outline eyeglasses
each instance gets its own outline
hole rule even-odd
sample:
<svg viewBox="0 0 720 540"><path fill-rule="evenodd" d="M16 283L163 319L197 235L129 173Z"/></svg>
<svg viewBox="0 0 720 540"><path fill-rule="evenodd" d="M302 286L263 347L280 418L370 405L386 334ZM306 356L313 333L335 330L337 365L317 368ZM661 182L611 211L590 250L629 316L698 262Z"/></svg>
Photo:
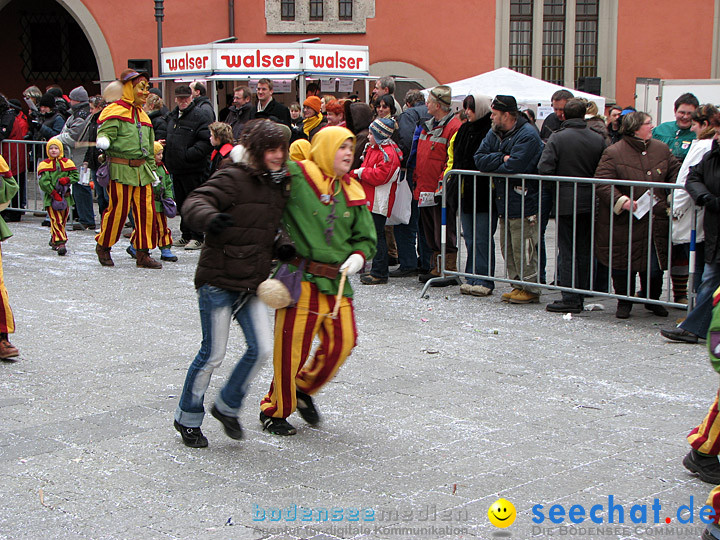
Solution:
<svg viewBox="0 0 720 540"><path fill-rule="evenodd" d="M652 120L647 120L649 121L643 122L642 126L643 125L652 125Z"/></svg>

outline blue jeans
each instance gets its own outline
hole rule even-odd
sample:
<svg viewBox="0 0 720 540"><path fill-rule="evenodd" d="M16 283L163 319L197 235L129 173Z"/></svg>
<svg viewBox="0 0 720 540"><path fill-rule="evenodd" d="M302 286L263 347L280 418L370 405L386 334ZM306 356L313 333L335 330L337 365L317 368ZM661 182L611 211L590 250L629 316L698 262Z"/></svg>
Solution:
<svg viewBox="0 0 720 540"><path fill-rule="evenodd" d="M372 265L370 274L374 277L382 279L387 279L389 274L388 267L388 249L385 234L385 225L388 217L375 213L371 213L375 227L377 236L377 246L376 254L372 261Z"/></svg>
<svg viewBox="0 0 720 540"><path fill-rule="evenodd" d="M713 293L720 285L720 264L716 263L708 264L706 262L703 272L703 278L699 287L695 305L688 315L684 322L679 325L679 327L700 337L705 339L712 318L713 300Z"/></svg>
<svg viewBox="0 0 720 540"><path fill-rule="evenodd" d="M93 193L91 189L88 185L82 185L78 183L74 183L72 186L72 194L75 201L75 211L79 222L85 225L95 227L95 220L93 206Z"/></svg>
<svg viewBox="0 0 720 540"><path fill-rule="evenodd" d="M189 368L174 419L184 427L200 427L204 417L204 396L214 369L220 366L225 355L231 322L234 317L243 330L247 346L245 353L236 365L225 385L216 399L215 405L220 413L229 416L236 416L244 399L249 381L259 363L269 357L272 351L272 334L266 305L253 295L243 303L246 293L230 291L206 284L197 290L203 337L201 347Z"/></svg>
<svg viewBox="0 0 720 540"><path fill-rule="evenodd" d="M91 172L95 187L95 194L97 199L98 205L98 211L100 220L102 220L102 216L105 211L108 207L109 203L109 199L108 194L106 189L97 182L96 177L96 173L93 169Z"/></svg>
<svg viewBox="0 0 720 540"><path fill-rule="evenodd" d="M540 233L539 256L539 271L540 283L546 283L546 269L547 257L545 245L545 235L547 227L553 208L555 200L555 192L556 186L549 182L544 182L541 197L541 203L542 205L540 219Z"/></svg>
<svg viewBox="0 0 720 540"><path fill-rule="evenodd" d="M461 221L465 246L468 253L465 268L466 273L494 276L495 260L495 250L494 237L498 222L498 216L494 213L469 213L461 212ZM476 278L466 278L467 283L471 285L480 285L494 290L494 281ZM473 218L475 218L475 228L473 234Z"/></svg>
<svg viewBox="0 0 720 540"><path fill-rule="evenodd" d="M399 270L415 270L420 263L420 268L427 269L430 267L430 260L432 253L426 243L423 235L419 228L419 212L417 200L411 200L411 216L408 225L398 225L394 226L394 232L398 250ZM408 180L412 178L413 170L402 172L404 178Z"/></svg>

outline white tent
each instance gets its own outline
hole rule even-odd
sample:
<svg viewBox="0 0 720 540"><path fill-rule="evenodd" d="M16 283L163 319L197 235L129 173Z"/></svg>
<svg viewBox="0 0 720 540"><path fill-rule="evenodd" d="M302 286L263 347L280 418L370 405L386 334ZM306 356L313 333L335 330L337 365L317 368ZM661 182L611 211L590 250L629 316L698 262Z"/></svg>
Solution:
<svg viewBox="0 0 720 540"><path fill-rule="evenodd" d="M564 87L522 74L507 68L500 68L477 76L446 84L452 88L453 101L460 101L470 93L479 93L493 97L498 94L511 95L515 97L520 108L531 108L535 110L539 107L546 107L551 105L550 99L554 92L561 89L568 89L574 96L585 98L596 103L601 114L604 113L605 99L606 98Z"/></svg>

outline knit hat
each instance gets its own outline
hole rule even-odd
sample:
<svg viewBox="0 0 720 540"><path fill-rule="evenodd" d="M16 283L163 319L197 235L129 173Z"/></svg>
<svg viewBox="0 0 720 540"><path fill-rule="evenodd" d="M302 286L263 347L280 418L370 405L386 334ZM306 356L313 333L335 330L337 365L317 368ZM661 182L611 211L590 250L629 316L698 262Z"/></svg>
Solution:
<svg viewBox="0 0 720 540"><path fill-rule="evenodd" d="M497 95L493 100L491 106L492 109L502 112L517 112L518 110L517 104L516 100L514 96L506 95Z"/></svg>
<svg viewBox="0 0 720 540"><path fill-rule="evenodd" d="M321 110L322 103L320 98L316 96L307 97L303 103L303 106L307 106L313 109L316 113L320 114Z"/></svg>
<svg viewBox="0 0 720 540"><path fill-rule="evenodd" d="M157 87L152 87L154 88L150 88L149 91L152 94L154 94L161 98L162 98L162 94L161 90Z"/></svg>
<svg viewBox="0 0 720 540"><path fill-rule="evenodd" d="M450 106L452 102L452 91L450 87L445 85L441 85L434 88L430 91L430 95L440 102L446 105Z"/></svg>
<svg viewBox="0 0 720 540"><path fill-rule="evenodd" d="M176 87L174 93L176 97L190 97L192 94L192 92L189 85L183 85Z"/></svg>
<svg viewBox="0 0 720 540"><path fill-rule="evenodd" d="M161 142L155 141L154 144L154 154L156 155L161 152L163 152L164 148Z"/></svg>
<svg viewBox="0 0 720 540"><path fill-rule="evenodd" d="M43 94L43 95L38 103L38 106L45 106L52 109L55 108L55 98L49 93L48 93Z"/></svg>
<svg viewBox="0 0 720 540"><path fill-rule="evenodd" d="M390 118L378 118L372 122L369 129L377 143L383 142L393 135L395 127L395 122Z"/></svg>
<svg viewBox="0 0 720 540"><path fill-rule="evenodd" d="M83 103L88 102L89 98L88 94L86 90L83 86L79 86L70 91L69 98L74 101L81 102Z"/></svg>
<svg viewBox="0 0 720 540"><path fill-rule="evenodd" d="M255 169L262 170L265 168L264 161L264 154L266 150L281 148L287 152L288 144L288 139L285 130L282 129L279 124L267 119L257 119L247 122L241 134L238 142L247 150L250 163Z"/></svg>

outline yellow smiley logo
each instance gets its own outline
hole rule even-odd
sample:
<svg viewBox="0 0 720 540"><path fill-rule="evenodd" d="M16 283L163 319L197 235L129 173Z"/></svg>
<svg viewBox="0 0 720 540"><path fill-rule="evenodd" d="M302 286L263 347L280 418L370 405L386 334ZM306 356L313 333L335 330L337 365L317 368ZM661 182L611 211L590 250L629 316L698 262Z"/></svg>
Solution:
<svg viewBox="0 0 720 540"><path fill-rule="evenodd" d="M502 528L509 527L515 521L516 515L516 511L514 505L506 499L501 498L493 503L488 510L488 517L490 521L495 527Z"/></svg>

